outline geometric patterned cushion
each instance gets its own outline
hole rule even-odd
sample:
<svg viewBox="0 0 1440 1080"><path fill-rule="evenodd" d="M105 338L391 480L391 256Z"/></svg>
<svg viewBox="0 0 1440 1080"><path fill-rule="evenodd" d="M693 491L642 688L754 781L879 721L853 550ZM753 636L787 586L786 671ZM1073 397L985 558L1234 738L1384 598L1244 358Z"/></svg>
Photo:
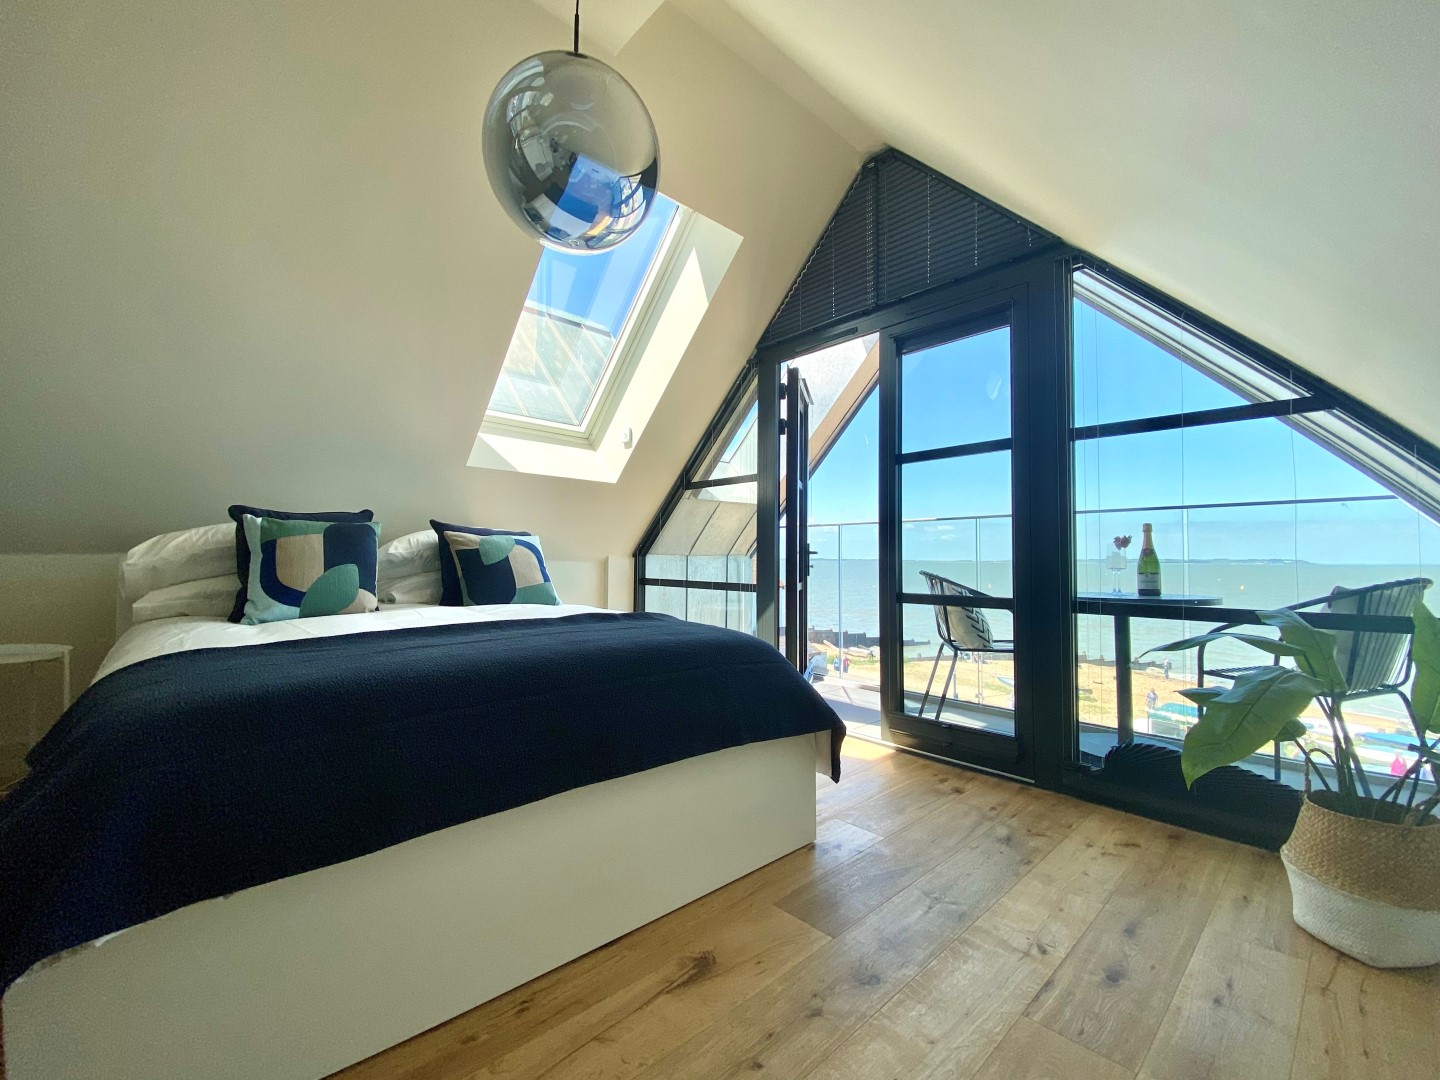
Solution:
<svg viewBox="0 0 1440 1080"><path fill-rule="evenodd" d="M446 534L452 532L481 536L499 535L504 536L529 536L525 530L513 531L457 524L431 519L430 524L435 535L439 557L442 590L440 606L465 606L455 561L449 550Z"/></svg>
<svg viewBox="0 0 1440 1080"><path fill-rule="evenodd" d="M377 611L376 576L379 522L331 522L315 520L258 517L243 514L243 527L250 556L250 575L242 624L249 625L329 615Z"/></svg>
<svg viewBox="0 0 1440 1080"><path fill-rule="evenodd" d="M531 535L480 535L470 532L446 531L443 535L459 579L462 602L464 606L506 604L557 605L561 603L548 573L538 537Z"/></svg>
<svg viewBox="0 0 1440 1080"><path fill-rule="evenodd" d="M244 615L250 578L250 549L244 533L243 519L245 515L263 518L333 522L372 522L374 514L368 509L356 512L321 511L293 512L262 508L241 504L233 504L228 509L228 515L235 524L234 530L238 587L235 602L229 617L231 623L240 623Z"/></svg>

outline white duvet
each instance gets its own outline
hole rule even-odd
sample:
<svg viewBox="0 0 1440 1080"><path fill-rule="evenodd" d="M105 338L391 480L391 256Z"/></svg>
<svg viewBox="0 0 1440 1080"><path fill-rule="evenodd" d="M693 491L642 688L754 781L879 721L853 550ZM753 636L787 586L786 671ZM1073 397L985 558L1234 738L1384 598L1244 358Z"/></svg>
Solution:
<svg viewBox="0 0 1440 1080"><path fill-rule="evenodd" d="M286 640L459 623L552 618L604 610L584 605L564 604L556 606L515 604L459 607L384 604L377 612L307 618L252 626L237 625L220 618L191 616L155 620L131 627L119 639L107 655L95 677L96 681L123 667L158 655L204 648L243 646Z"/></svg>

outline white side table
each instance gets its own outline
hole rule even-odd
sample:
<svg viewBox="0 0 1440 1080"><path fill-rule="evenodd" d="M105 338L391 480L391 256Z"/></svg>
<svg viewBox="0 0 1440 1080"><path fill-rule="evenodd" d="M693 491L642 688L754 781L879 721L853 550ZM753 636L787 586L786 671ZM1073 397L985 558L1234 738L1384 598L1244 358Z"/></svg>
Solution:
<svg viewBox="0 0 1440 1080"><path fill-rule="evenodd" d="M24 774L23 757L47 729L70 705L70 658L72 647L68 645L36 644L0 644L0 666L25 665L28 669L25 674L26 687L17 702L0 704L0 792L12 785ZM38 665L59 663L60 669L60 692L56 711L43 708L37 678Z"/></svg>

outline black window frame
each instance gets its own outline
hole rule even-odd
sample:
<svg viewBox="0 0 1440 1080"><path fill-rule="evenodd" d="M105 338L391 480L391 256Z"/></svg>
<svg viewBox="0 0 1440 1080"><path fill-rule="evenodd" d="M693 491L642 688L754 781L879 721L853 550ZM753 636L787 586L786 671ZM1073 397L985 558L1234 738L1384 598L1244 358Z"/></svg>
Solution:
<svg viewBox="0 0 1440 1080"><path fill-rule="evenodd" d="M1440 477L1440 450L1357 398L1103 259L1038 230L1035 250L1011 261L885 304L872 288L873 307L781 337L781 323L772 322L636 550L636 604L642 610L645 585L736 588L732 585L677 582L643 576L643 559L670 510L686 491L707 485L694 476L753 384L758 408L756 608L758 636L778 645L780 373L785 362L838 342L871 334L880 335L880 505L877 509L880 586L893 589L895 603L881 602L881 639L897 650L903 603L934 604L933 596L900 592L898 485L883 478L906 463L1009 448L1012 461L1013 597L996 605L1013 610L1016 654L1016 755L993 754L959 727L920 739L890 729L894 663L882 664L883 735L899 746L1030 780L1038 786L1248 842L1269 843L1275 838L1251 821L1099 780L1079 751L1080 722L1076 688L1076 618L1094 606L1076 596L1074 471L1076 443L1115 435L1192 428L1266 417L1335 413ZM1073 276L1083 269L1234 352L1260 370L1296 387L1297 397L1076 427L1074 413ZM1003 306L1023 294L1007 323L1023 343L1012 368L1012 430L1008 440L900 454L894 410L898 407L896 341L945 331L989 304ZM1256 619L1256 611L1228 607L1204 609L1219 622ZM786 297L801 295L812 263L828 274L826 263L813 256ZM1358 628L1364 616L1315 617L1316 625L1344 620ZM845 210L858 189L879 198L857 178L840 209ZM925 168L889 150L867 164L888 156ZM828 226L821 245L836 242ZM976 195L983 207L1006 212ZM879 253L869 275L880 270Z"/></svg>

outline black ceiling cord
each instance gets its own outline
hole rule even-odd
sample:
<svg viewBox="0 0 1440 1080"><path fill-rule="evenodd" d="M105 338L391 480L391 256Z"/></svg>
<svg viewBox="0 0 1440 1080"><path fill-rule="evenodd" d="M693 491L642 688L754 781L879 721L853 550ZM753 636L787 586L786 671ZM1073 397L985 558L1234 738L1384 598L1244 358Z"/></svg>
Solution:
<svg viewBox="0 0 1440 1080"><path fill-rule="evenodd" d="M573 53L577 56L581 55L579 46L580 44L580 0L576 0L574 22L574 42Z"/></svg>

